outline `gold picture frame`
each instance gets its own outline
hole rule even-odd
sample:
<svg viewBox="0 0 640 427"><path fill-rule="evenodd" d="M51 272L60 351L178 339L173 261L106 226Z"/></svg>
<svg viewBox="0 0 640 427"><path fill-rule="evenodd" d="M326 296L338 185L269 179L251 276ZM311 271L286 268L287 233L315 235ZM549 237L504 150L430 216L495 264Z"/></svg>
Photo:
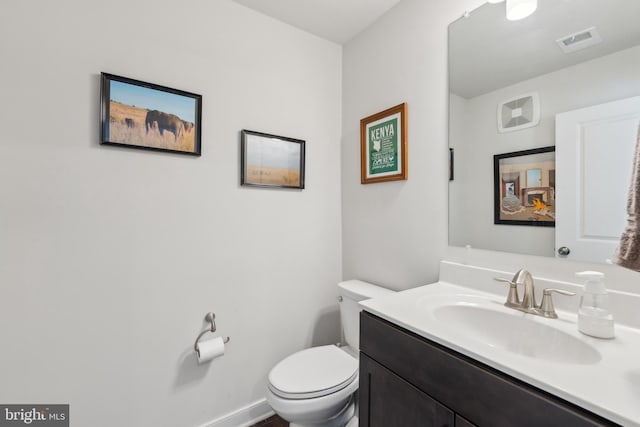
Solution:
<svg viewBox="0 0 640 427"><path fill-rule="evenodd" d="M407 104L403 103L360 120L361 152L361 183L365 184L408 179L407 126Z"/></svg>

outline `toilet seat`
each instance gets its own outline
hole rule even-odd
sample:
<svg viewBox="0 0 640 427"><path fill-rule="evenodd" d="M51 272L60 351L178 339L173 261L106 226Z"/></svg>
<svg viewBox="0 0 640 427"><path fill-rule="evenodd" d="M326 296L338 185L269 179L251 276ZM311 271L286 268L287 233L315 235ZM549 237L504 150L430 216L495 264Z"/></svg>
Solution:
<svg viewBox="0 0 640 427"><path fill-rule="evenodd" d="M358 360L334 345L328 345L306 349L293 354L284 359L273 368L269 374L269 389L276 395L285 399L310 399L329 395L338 392L354 382L358 376Z"/></svg>

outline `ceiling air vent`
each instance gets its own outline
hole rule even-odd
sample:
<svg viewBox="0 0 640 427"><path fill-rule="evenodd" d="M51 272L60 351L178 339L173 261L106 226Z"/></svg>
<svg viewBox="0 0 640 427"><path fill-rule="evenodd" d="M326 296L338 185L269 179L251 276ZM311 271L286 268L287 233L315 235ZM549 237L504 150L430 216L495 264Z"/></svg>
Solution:
<svg viewBox="0 0 640 427"><path fill-rule="evenodd" d="M525 94L504 101L498 105L497 116L498 131L501 133L514 131L536 126L540 120L540 108L539 97L537 91L532 93Z"/></svg>
<svg viewBox="0 0 640 427"><path fill-rule="evenodd" d="M569 35L556 40L556 42L562 50L563 52L568 53L574 52L597 44L602 42L602 38L594 26Z"/></svg>

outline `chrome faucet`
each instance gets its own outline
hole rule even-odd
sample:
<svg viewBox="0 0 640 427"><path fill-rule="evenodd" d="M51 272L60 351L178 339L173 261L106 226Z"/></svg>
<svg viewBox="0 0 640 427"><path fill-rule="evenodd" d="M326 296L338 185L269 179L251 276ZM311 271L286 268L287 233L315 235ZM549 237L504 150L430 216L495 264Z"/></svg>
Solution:
<svg viewBox="0 0 640 427"><path fill-rule="evenodd" d="M543 297L540 305L536 304L534 283L532 275L528 271L521 269L514 276L512 280L500 278L494 278L494 280L510 284L507 300L504 305L511 308L527 313L541 316L549 318L558 318L557 314L553 305L552 296L552 291L564 295L571 296L575 295L575 293L559 289L544 289L543 293ZM524 285L524 295L522 301L520 301L517 288L518 285Z"/></svg>

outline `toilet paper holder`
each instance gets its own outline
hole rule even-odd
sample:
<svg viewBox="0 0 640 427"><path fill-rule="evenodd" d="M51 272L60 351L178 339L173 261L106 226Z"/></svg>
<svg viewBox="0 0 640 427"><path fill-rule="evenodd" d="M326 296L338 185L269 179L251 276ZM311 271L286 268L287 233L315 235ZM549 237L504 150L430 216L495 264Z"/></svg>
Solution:
<svg viewBox="0 0 640 427"><path fill-rule="evenodd" d="M198 335L195 341L194 345L194 349L197 353L198 349L198 343L201 337L207 333L210 332L212 333L216 331L215 316L214 312L210 312L206 314L205 319L206 320L210 323L210 328L203 331ZM230 341L230 337L226 336L223 340L225 344L229 342Z"/></svg>

